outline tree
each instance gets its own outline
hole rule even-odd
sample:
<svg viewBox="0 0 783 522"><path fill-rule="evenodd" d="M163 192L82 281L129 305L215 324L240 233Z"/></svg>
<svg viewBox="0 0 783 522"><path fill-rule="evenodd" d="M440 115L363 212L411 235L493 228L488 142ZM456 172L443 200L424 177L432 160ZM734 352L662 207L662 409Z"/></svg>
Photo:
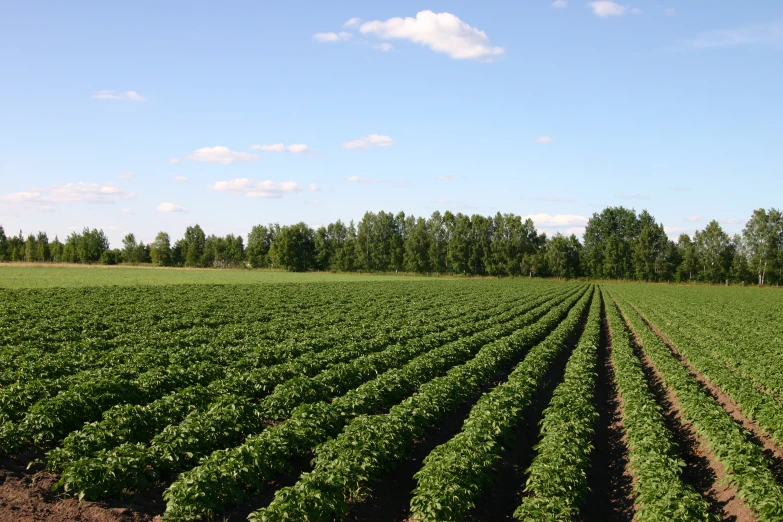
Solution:
<svg viewBox="0 0 783 522"><path fill-rule="evenodd" d="M158 266L168 266L172 263L171 254L170 236L167 232L161 231L157 235L154 241L150 245L150 255L152 263Z"/></svg>
<svg viewBox="0 0 783 522"><path fill-rule="evenodd" d="M275 231L280 227L276 225L269 225L269 227L261 225L257 225L251 228L248 238L246 252L247 259L252 268L268 268L271 264L269 257L270 248L275 238Z"/></svg>
<svg viewBox="0 0 783 522"><path fill-rule="evenodd" d="M779 258L778 254L783 244L781 244L783 223L783 214L778 210L773 208L767 212L764 208L755 210L743 230L743 241L747 256L748 266L757 276L759 286L764 286L768 271L776 271L779 267L778 262Z"/></svg>
<svg viewBox="0 0 783 522"><path fill-rule="evenodd" d="M193 267L206 266L204 255L206 243L206 237L202 228L197 223L196 226L187 226L181 246L185 266Z"/></svg>
<svg viewBox="0 0 783 522"><path fill-rule="evenodd" d="M8 251L8 241L3 227L0 224L0 261L5 261L9 260Z"/></svg>
<svg viewBox="0 0 783 522"><path fill-rule="evenodd" d="M41 230L36 237L36 260L40 262L45 262L50 261L51 258L50 247L47 234Z"/></svg>
<svg viewBox="0 0 783 522"><path fill-rule="evenodd" d="M588 221L584 235L584 247L585 265L590 275L595 278L605 278L624 279L634 277L632 247L641 230L641 223L634 210L621 207L608 207L599 214L595 213Z"/></svg>
<svg viewBox="0 0 783 522"><path fill-rule="evenodd" d="M134 264L139 262L138 255L138 245L136 241L135 235L132 233L128 233L123 239L123 246L122 255L124 256L124 260L129 263L134 263Z"/></svg>
<svg viewBox="0 0 783 522"><path fill-rule="evenodd" d="M25 242L25 251L24 258L26 262L32 262L36 260L36 240L34 234L29 234L27 239Z"/></svg>
<svg viewBox="0 0 783 522"><path fill-rule="evenodd" d="M720 226L717 221L712 220L703 231L697 231L695 235L696 250L702 265L702 278L707 281L712 282L721 282L726 279L733 254L731 250L730 239Z"/></svg>
<svg viewBox="0 0 783 522"><path fill-rule="evenodd" d="M309 226L302 222L293 225L282 227L277 235L275 242L275 254L277 262L281 267L291 271L300 272L305 271L313 266L315 258L314 232Z"/></svg>
<svg viewBox="0 0 783 522"><path fill-rule="evenodd" d="M430 238L428 251L429 263L430 269L434 272L439 273L447 271L447 260L448 242L447 231L444 219L439 211L434 211L427 223Z"/></svg>
<svg viewBox="0 0 783 522"><path fill-rule="evenodd" d="M548 267L552 275L559 278L573 278L579 275L581 245L575 235L566 237L557 232L548 242L546 246L545 257Z"/></svg>
<svg viewBox="0 0 783 522"><path fill-rule="evenodd" d="M427 223L424 218L419 217L408 229L408 237L405 243L405 267L407 271L417 273L428 273L431 267L430 262L430 238Z"/></svg>

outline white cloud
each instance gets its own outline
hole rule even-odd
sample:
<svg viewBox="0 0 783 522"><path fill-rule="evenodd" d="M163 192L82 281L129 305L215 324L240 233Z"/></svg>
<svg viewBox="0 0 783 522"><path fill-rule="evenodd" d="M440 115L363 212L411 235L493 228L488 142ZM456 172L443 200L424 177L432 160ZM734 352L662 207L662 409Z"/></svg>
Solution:
<svg viewBox="0 0 783 522"><path fill-rule="evenodd" d="M123 214L132 215L133 213L133 211L132 210L128 208L121 209Z"/></svg>
<svg viewBox="0 0 783 522"><path fill-rule="evenodd" d="M237 162L246 162L255 161L259 158L257 155L244 152L234 151L224 146L217 146L213 147L205 147L197 150L190 154L187 158L195 161L222 164L231 164Z"/></svg>
<svg viewBox="0 0 783 522"><path fill-rule="evenodd" d="M587 4L592 10L594 14L603 18L623 16L629 10L628 6L624 5L608 0L602 0L598 1L594 1Z"/></svg>
<svg viewBox="0 0 783 522"><path fill-rule="evenodd" d="M117 92L109 90L103 90L93 93L92 99L113 100L127 100L139 102L146 101L146 98L134 91Z"/></svg>
<svg viewBox="0 0 783 522"><path fill-rule="evenodd" d="M630 194L622 193L617 195L618 198L628 200L647 200L649 199L649 195L645 194Z"/></svg>
<svg viewBox="0 0 783 522"><path fill-rule="evenodd" d="M299 193L306 189L295 182L275 182L268 180L263 181L246 178L238 178L233 180L223 181L218 181L213 185L206 188L217 191L224 191L236 195L240 195L252 198L279 198L286 194ZM318 190L317 186L311 184L309 190Z"/></svg>
<svg viewBox="0 0 783 522"><path fill-rule="evenodd" d="M313 35L313 39L319 42L329 42L346 41L352 37L352 33L343 31L338 33L333 32L317 33Z"/></svg>
<svg viewBox="0 0 783 522"><path fill-rule="evenodd" d="M162 202L156 207L156 211L164 213L186 213L187 209L177 204L169 202Z"/></svg>
<svg viewBox="0 0 783 522"><path fill-rule="evenodd" d="M677 192L685 192L693 190L689 187L683 186L676 186L674 187L670 187L669 190Z"/></svg>
<svg viewBox="0 0 783 522"><path fill-rule="evenodd" d="M134 179L136 176L131 172L123 172L125 173L118 174L117 177L119 179Z"/></svg>
<svg viewBox="0 0 783 522"><path fill-rule="evenodd" d="M718 221L722 224L741 224L743 220L739 218L735 218L732 217L728 218L722 218Z"/></svg>
<svg viewBox="0 0 783 522"><path fill-rule="evenodd" d="M388 52L392 50L393 50L393 45L389 43L385 42L373 46L373 48L377 49L383 52Z"/></svg>
<svg viewBox="0 0 783 522"><path fill-rule="evenodd" d="M674 8L665 8L664 10L664 14L671 17L676 16L676 9Z"/></svg>
<svg viewBox="0 0 783 522"><path fill-rule="evenodd" d="M319 191L321 190L316 184L312 183L310 183L308 187L309 190L312 191Z"/></svg>
<svg viewBox="0 0 783 522"><path fill-rule="evenodd" d="M587 225L588 218L580 215L562 214L551 215L542 213L523 216L522 219L531 219L537 227L544 228L552 228L575 227Z"/></svg>
<svg viewBox="0 0 783 522"><path fill-rule="evenodd" d="M551 143L555 140L554 139L548 136L540 136L535 139L536 143L547 144Z"/></svg>
<svg viewBox="0 0 783 522"><path fill-rule="evenodd" d="M485 32L470 26L451 13L437 13L428 10L417 13L416 18L410 17L403 18L397 17L384 21L378 20L362 23L359 29L362 34L372 34L382 39L405 39L426 46L435 51L444 53L455 59L477 59L488 60L503 55L504 51L502 47L493 46L487 37Z"/></svg>
<svg viewBox="0 0 783 522"><path fill-rule="evenodd" d="M42 210L53 210L53 205L59 204L82 203L114 203L120 200L132 199L136 195L132 193L124 192L119 186L111 183L103 184L78 182L61 185L55 185L32 188L28 191L5 194L0 194L0 204L26 206Z"/></svg>
<svg viewBox="0 0 783 522"><path fill-rule="evenodd" d="M305 144L294 144L286 146L281 143L275 144L251 145L250 150L256 150L270 152L281 152L304 153L309 151L309 147Z"/></svg>
<svg viewBox="0 0 783 522"><path fill-rule="evenodd" d="M361 178L357 176L350 176L345 178L346 181L362 184L375 184L380 183L381 180L374 178L371 179L367 178Z"/></svg>
<svg viewBox="0 0 783 522"><path fill-rule="evenodd" d="M168 162L172 164L176 164L180 163L180 159L175 157L171 157L173 158L169 158Z"/></svg>
<svg viewBox="0 0 783 522"><path fill-rule="evenodd" d="M690 216L683 219L683 221L693 223L700 222L702 219L702 217L697 215L693 215L695 216Z"/></svg>
<svg viewBox="0 0 783 522"><path fill-rule="evenodd" d="M344 27L357 27L361 24L362 20L359 18L354 17L350 19L343 24Z"/></svg>
<svg viewBox="0 0 783 522"><path fill-rule="evenodd" d="M467 176L447 175L438 175L436 179L440 181L451 181L463 179L468 179L468 177Z"/></svg>
<svg viewBox="0 0 783 522"><path fill-rule="evenodd" d="M691 39L685 40L685 47L692 49L708 49L747 45L757 45L770 44L783 45L783 21L771 22L773 23L751 25L732 29L728 29L705 32Z"/></svg>
<svg viewBox="0 0 783 522"><path fill-rule="evenodd" d="M689 229L680 227L676 227L664 226L664 232L669 236L675 237L678 236L683 233L689 232Z"/></svg>
<svg viewBox="0 0 783 522"><path fill-rule="evenodd" d="M310 205L320 205L322 202L319 200L309 200L305 202Z"/></svg>
<svg viewBox="0 0 783 522"><path fill-rule="evenodd" d="M342 147L348 149L353 149L377 147L382 147L391 146L395 144L391 137L377 134L373 134L366 136L342 143Z"/></svg>
<svg viewBox="0 0 783 522"><path fill-rule="evenodd" d="M556 0L552 3L552 7L557 8L566 8L567 6L567 1L565 0Z"/></svg>
<svg viewBox="0 0 783 522"><path fill-rule="evenodd" d="M181 182L186 182L190 179L186 176L175 176L172 178L176 181Z"/></svg>

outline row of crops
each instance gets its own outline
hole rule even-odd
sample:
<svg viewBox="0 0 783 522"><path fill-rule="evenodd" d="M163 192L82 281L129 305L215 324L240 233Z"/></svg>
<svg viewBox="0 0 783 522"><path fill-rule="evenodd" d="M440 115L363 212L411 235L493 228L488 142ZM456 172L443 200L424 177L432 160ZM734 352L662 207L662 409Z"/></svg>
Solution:
<svg viewBox="0 0 783 522"><path fill-rule="evenodd" d="M324 283L256 286L209 286L2 291L0 312L0 454L12 459L37 458L56 476L55 490L84 500L121 502L144 495L162 498L164 520L213 520L241 511L256 521L404 520L429 521L490 520L582 520L593 511L594 491L611 485L599 468L612 458L626 458L625 472L632 477L632 517L638 520L713 520L736 515L712 498L704 480L724 481L756 520L783 520L783 480L773 450L783 447L783 380L777 370L783 346L778 293L753 289L695 288L526 281L476 281ZM614 389L619 398L624 450L597 458L596 434L607 416L598 398L601 386ZM715 467L714 478L693 477L679 434L690 431ZM399 483L399 473L407 474L392 501L378 501ZM609 509L601 519L623 517ZM726 400L737 410L732 418ZM663 404L661 388L671 404Z"/></svg>

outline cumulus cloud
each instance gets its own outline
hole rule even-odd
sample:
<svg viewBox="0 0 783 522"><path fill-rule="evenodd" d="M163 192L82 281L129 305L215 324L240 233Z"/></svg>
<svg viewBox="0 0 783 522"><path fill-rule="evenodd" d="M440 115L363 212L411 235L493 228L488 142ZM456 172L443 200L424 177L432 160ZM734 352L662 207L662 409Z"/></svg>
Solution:
<svg viewBox="0 0 783 522"><path fill-rule="evenodd" d="M134 179L136 176L131 172L123 172L125 173L118 174L117 177L119 179Z"/></svg>
<svg viewBox="0 0 783 522"><path fill-rule="evenodd" d="M664 226L664 232L669 236L671 236L675 237L681 235L679 234L685 233L689 231L689 229L680 227L676 227Z"/></svg>
<svg viewBox="0 0 783 522"><path fill-rule="evenodd" d="M302 153L309 152L309 147L305 144L294 144L286 146L281 143L275 144L251 145L250 150L256 150L268 152L283 152Z"/></svg>
<svg viewBox="0 0 783 522"><path fill-rule="evenodd" d="M373 48L377 49L383 52L388 52L392 50L393 50L393 45L387 42L385 42L373 46Z"/></svg>
<svg viewBox="0 0 783 522"><path fill-rule="evenodd" d="M186 182L190 179L186 176L175 176L172 178L176 181L181 182Z"/></svg>
<svg viewBox="0 0 783 522"><path fill-rule="evenodd" d="M350 19L343 24L344 27L357 27L361 24L362 20L359 18L354 17Z"/></svg>
<svg viewBox="0 0 783 522"><path fill-rule="evenodd" d="M603 18L624 16L629 10L629 7L609 0L601 0L599 1L594 1L587 4L592 10L595 15Z"/></svg>
<svg viewBox="0 0 783 522"><path fill-rule="evenodd" d="M718 220L722 224L731 224L729 225L737 224L741 224L743 220L739 218L730 217L728 218L722 218Z"/></svg>
<svg viewBox="0 0 783 522"><path fill-rule="evenodd" d="M664 14L671 17L676 16L676 9L674 8L665 8L664 10Z"/></svg>
<svg viewBox="0 0 783 522"><path fill-rule="evenodd" d="M54 185L32 188L27 191L4 194L0 194L0 204L31 207L40 210L53 210L55 205L60 204L83 203L114 203L118 201L135 198L135 194L123 191L118 185L110 183L103 184L78 182L59 185Z"/></svg>
<svg viewBox="0 0 783 522"><path fill-rule="evenodd" d="M559 214L553 215L542 213L523 216L522 219L531 219L538 228L559 228L585 226L589 220L586 216L566 214Z"/></svg>
<svg viewBox="0 0 783 522"><path fill-rule="evenodd" d="M435 13L429 10L418 12L415 17L409 17L404 18L396 17L383 21L379 20L364 22L359 27L359 31L363 34L371 34L383 39L402 39L411 41L430 48L434 51L444 53L455 59L478 59L488 61L504 54L504 48L492 45L484 31L472 27L451 13Z"/></svg>
<svg viewBox="0 0 783 522"><path fill-rule="evenodd" d="M647 200L649 199L649 195L645 194L632 194L622 193L617 195L618 198L628 200Z"/></svg>
<svg viewBox="0 0 783 522"><path fill-rule="evenodd" d="M683 219L683 221L693 223L700 222L702 219L702 217L698 215L693 215L695 216L690 216Z"/></svg>
<svg viewBox="0 0 783 522"><path fill-rule="evenodd" d="M111 100L127 100L139 102L146 101L146 98L134 91L117 92L110 90L102 90L94 93L93 92L92 99Z"/></svg>
<svg viewBox="0 0 783 522"><path fill-rule="evenodd" d="M190 154L187 158L194 161L205 162L219 164L230 164L238 162L250 162L259 159L258 155L231 150L227 147L223 146L217 146L213 147L205 147L197 150Z"/></svg>
<svg viewBox="0 0 783 522"><path fill-rule="evenodd" d="M556 0L552 3L552 7L557 8L566 8L567 6L567 1L565 0Z"/></svg>
<svg viewBox="0 0 783 522"><path fill-rule="evenodd" d="M237 178L226 181L219 181L207 188L211 190L227 192L236 195L254 198L279 198L286 194L290 194L302 192L306 189L295 182L274 182L270 180L263 181L246 178ZM311 184L308 190L318 190L317 186Z"/></svg>
<svg viewBox="0 0 783 522"><path fill-rule="evenodd" d="M334 32L327 32L317 33L313 35L313 40L320 42L331 42L346 41L352 37L352 33L343 31L338 33Z"/></svg>
<svg viewBox="0 0 783 522"><path fill-rule="evenodd" d="M753 45L783 45L783 20L769 23L750 25L734 28L704 32L691 39L686 39L684 43L687 48L698 50Z"/></svg>
<svg viewBox="0 0 783 522"><path fill-rule="evenodd" d="M321 201L316 199L317 200L310 200L306 201L307 204L312 205L319 205L322 203Z"/></svg>
<svg viewBox="0 0 783 522"><path fill-rule="evenodd" d="M171 157L173 158L169 158L168 162L172 164L178 164L180 161L180 159L175 157Z"/></svg>
<svg viewBox="0 0 783 522"><path fill-rule="evenodd" d="M542 144L547 144L551 143L555 140L554 139L548 136L540 136L535 139L536 142Z"/></svg>
<svg viewBox="0 0 783 522"><path fill-rule="evenodd" d="M343 142L341 147L348 149L361 149L375 147L385 147L395 145L395 143L390 136L372 134L367 136L361 137L354 140Z"/></svg>
<svg viewBox="0 0 783 522"><path fill-rule="evenodd" d="M156 211L163 213L186 213L187 209L180 205L174 203L168 202L162 202L156 207Z"/></svg>

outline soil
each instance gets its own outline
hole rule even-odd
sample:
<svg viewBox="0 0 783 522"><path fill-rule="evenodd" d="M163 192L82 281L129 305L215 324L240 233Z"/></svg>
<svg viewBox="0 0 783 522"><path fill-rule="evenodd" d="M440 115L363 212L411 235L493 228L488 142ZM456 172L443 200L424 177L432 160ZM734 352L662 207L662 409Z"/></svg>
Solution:
<svg viewBox="0 0 783 522"><path fill-rule="evenodd" d="M605 313L603 313L601 342L598 353L598 381L595 398L595 402L599 417L594 439L594 449L589 470L587 476L588 486L591 492L581 514L581 519L586 522L617 521L628 521L633 518L634 512L633 480L628 465L628 452L625 433L622 422L623 416L622 402L614 380L614 369L611 358L612 345L611 334Z"/></svg>
<svg viewBox="0 0 783 522"><path fill-rule="evenodd" d="M661 374L650 358L644 353L636 336L632 335L635 351L641 362L649 384L662 407L668 425L673 434L681 457L686 463L686 467L683 471L683 480L693 486L707 501L713 514L723 521L750 522L757 520L752 512L737 495L736 491L725 482L727 475L726 471L715 455L707 449L706 442L698 436L693 425L685 421L681 412L681 407L673 390L664 386Z"/></svg>
<svg viewBox="0 0 783 522"><path fill-rule="evenodd" d="M680 362L698 382L704 391L714 398L733 419L739 425L747 432L749 440L761 448L768 462L770 469L775 476L778 482L783 483L783 448L775 444L772 438L754 421L744 415L739 407L733 399L696 370L669 339L643 315L639 313L640 317L648 326L666 345Z"/></svg>
<svg viewBox="0 0 783 522"><path fill-rule="evenodd" d="M162 503L149 499L136 498L126 503L116 503L79 501L73 497L52 492L51 487L57 480L57 476L45 471L42 464L33 463L44 455L23 455L4 458L0 464L0 522L21 522L44 521L60 522L73 521L108 522L137 522L158 520L163 507Z"/></svg>

